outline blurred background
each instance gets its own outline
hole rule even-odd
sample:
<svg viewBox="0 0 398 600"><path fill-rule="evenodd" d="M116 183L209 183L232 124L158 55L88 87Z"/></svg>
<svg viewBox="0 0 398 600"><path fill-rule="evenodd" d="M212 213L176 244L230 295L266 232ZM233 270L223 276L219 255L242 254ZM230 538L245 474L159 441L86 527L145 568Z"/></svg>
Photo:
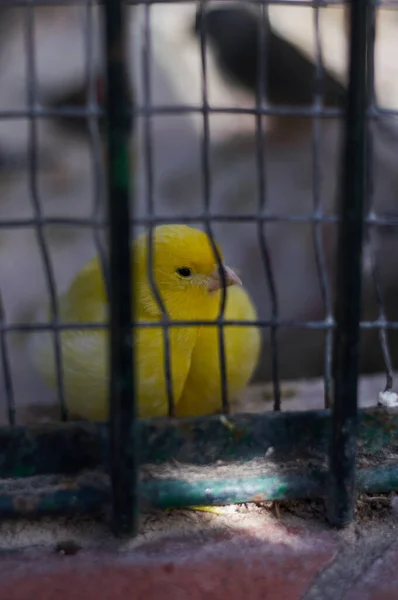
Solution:
<svg viewBox="0 0 398 600"><path fill-rule="evenodd" d="M203 177L203 118L199 110L204 99L200 31L206 28L207 99L214 112L209 114L209 211L222 215L251 214L261 208L265 214L297 217L294 222L273 221L264 227L275 286L275 297L270 293L257 223L215 223L213 229L228 263L237 270L255 300L261 319L270 319L277 303L277 317L286 321L321 321L328 316L332 295L335 255L335 224L319 225L318 262L314 244L314 225L299 221L315 211L317 215L335 216L338 191L341 120L336 118L314 120L303 116L264 116L259 135L256 131L257 119L251 114L222 114L222 107L253 109L258 91L256 74L263 70L268 107L311 109L315 102L316 72L322 73L322 102L330 111L341 109L345 94L347 25L344 8L336 6L316 10L303 6L270 6L265 38L269 53L264 57L257 35L261 20L260 9L247 2L231 3L206 2L203 11L195 2L128 8L129 61L132 98L139 107L149 103L160 111L149 119L138 116L131 148L131 169L135 193L134 214L145 216L151 199L156 215L201 215L206 187ZM81 226L47 225L41 229L47 245L57 291L61 294L84 263L95 254L100 232L84 225L84 219L99 219L104 213L103 153L100 123L96 115L102 92L102 64L99 13L94 5L81 6L0 8L0 287L6 324L33 323L41 318L50 298L39 235L30 221L39 212L43 218L81 218ZM369 215L390 216L398 215L398 131L393 113L398 103L398 68L396 59L398 12L381 7L377 9L375 57L375 98L384 115L371 123L373 155L371 163L372 195ZM394 227L374 227L364 255L364 320L379 318L371 268L374 257L379 268L386 318L398 321L398 235ZM277 334L280 377L284 379L305 378L324 375L325 333L319 329L281 327ZM35 373L29 355L29 334L9 333L6 338L17 410L32 402L52 403L55 397ZM377 331L368 330L362 335L361 370L367 374L384 370ZM272 367L269 329L265 329L263 354L255 380L269 381ZM398 335L389 335L394 365L398 358ZM44 115L32 122L24 114L31 107ZM259 193L259 166L264 170L264 194ZM76 116L80 109L90 109L94 115L88 119ZM51 116L51 110L63 108L64 118ZM323 292L318 267L324 267ZM316 68L317 58L322 58L323 69ZM3 374L0 393L5 394Z"/></svg>

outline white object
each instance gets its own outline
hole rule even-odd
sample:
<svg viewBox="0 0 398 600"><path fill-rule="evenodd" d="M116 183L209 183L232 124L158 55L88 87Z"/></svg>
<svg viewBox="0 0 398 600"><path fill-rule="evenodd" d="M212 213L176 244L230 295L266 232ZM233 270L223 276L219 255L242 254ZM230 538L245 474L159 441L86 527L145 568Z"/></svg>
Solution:
<svg viewBox="0 0 398 600"><path fill-rule="evenodd" d="M390 391L383 391L385 392L380 392L378 396L378 404L384 406L388 408L393 408L398 407L398 394L394 392Z"/></svg>

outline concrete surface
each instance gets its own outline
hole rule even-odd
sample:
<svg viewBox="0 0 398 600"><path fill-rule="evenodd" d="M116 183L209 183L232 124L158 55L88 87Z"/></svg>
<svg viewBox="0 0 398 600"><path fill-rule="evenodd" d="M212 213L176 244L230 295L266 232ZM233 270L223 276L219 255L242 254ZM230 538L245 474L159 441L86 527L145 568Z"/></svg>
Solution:
<svg viewBox="0 0 398 600"><path fill-rule="evenodd" d="M316 410L325 408L325 389L324 380L318 379L281 381L281 393L282 411L288 411ZM231 413L261 413L273 410L274 392L272 383L250 384L231 404ZM377 405L379 393L385 389L386 381L385 373L371 376L361 376L359 383L358 404L361 409ZM59 407L57 403L45 404L31 401L23 407L19 414L21 424L59 420Z"/></svg>
<svg viewBox="0 0 398 600"><path fill-rule="evenodd" d="M91 535L75 537L73 526L68 528L69 538L11 551L2 549L0 565L0 600L92 600L124 600L130 598L193 600L207 598L217 600L223 598L252 600L396 600L398 593L398 576L396 566L398 557L397 524L393 498L374 499L367 497L358 503L357 524L341 533L326 527L321 519L323 511L321 503L281 503L278 519L269 505L235 507L233 513L226 508L226 515L211 515L186 511L173 511L168 514L146 516L143 520L139 537L133 542L118 542L108 537L103 526L91 523ZM153 531L155 521L163 521L163 530ZM178 522L184 522L183 529L176 527Z"/></svg>

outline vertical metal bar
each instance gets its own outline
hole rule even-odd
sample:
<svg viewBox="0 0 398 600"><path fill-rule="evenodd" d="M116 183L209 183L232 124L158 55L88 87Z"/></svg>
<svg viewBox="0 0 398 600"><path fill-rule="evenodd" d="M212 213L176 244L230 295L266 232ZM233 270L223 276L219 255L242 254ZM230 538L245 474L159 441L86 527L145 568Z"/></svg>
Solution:
<svg viewBox="0 0 398 600"><path fill-rule="evenodd" d="M313 121L312 151L313 161L313 203L315 220L313 226L313 239L316 263L324 312L326 321L333 323L332 300L326 266L325 254L322 241L321 221L325 217L322 209L321 188L321 176L320 121L319 116L314 116ZM319 6L313 8L315 39L315 94L314 103L315 111L323 110L323 98L322 89L324 81L324 71L319 19ZM325 332L324 386L324 408L330 408L332 401L332 328L327 328Z"/></svg>
<svg viewBox="0 0 398 600"><path fill-rule="evenodd" d="M4 387L6 395L7 411L8 421L9 425L15 425L15 404L14 391L11 370L10 360L7 341L7 335L3 328L6 324L6 320L2 296L0 292L0 346L1 366L4 379Z"/></svg>
<svg viewBox="0 0 398 600"><path fill-rule="evenodd" d="M112 524L115 535L136 534L138 521L138 458L134 443L136 439L136 403L133 374L132 315L134 311L132 304L130 247L129 141L130 127L125 60L124 25L125 17L121 0L104 0L105 15L106 111L107 174L107 194L109 222L110 318L110 423L112 502Z"/></svg>
<svg viewBox="0 0 398 600"><path fill-rule="evenodd" d="M384 391L388 391L392 390L393 384L393 370L387 330L385 326L387 322L385 310L384 299L377 257L376 245L374 239L374 227L370 223L366 228L366 237L367 249L369 254L370 266L378 310L378 315L377 319L381 324L379 330L379 338L386 374L386 385ZM376 9L373 3L370 9L368 40L368 45L369 99L370 109L373 110L377 107L377 101L375 91L375 63L374 59L375 47L376 25ZM374 214L374 168L372 123L368 123L368 138L367 142L368 152L368 174L367 207L366 215L369 221Z"/></svg>
<svg viewBox="0 0 398 600"><path fill-rule="evenodd" d="M85 14L84 23L85 61L85 85L87 92L87 101L86 106L88 113L88 132L92 165L93 183L92 221L94 242L97 254L102 268L105 285L109 300L110 291L108 258L102 238L103 229L101 225L104 202L104 164L103 141L100 129L99 118L96 114L99 108L98 87L98 73L94 61L94 14L95 4L94 0L89 0L84 10Z"/></svg>
<svg viewBox="0 0 398 600"><path fill-rule="evenodd" d="M210 108L208 98L207 57L207 21L204 14L205 4L202 0L199 5L200 25L200 50L202 85L202 105L201 110L203 118L203 132L201 148L201 159L203 178L203 216L205 224L205 229L208 236L219 267L221 266L221 258L215 242L213 230L211 224L210 210L211 200L212 178L210 159ZM217 318L220 368L222 412L227 415L230 411L228 393L228 386L224 331L224 317L227 296L225 274L223 269L220 269L222 283L221 294L221 301L220 310Z"/></svg>
<svg viewBox="0 0 398 600"><path fill-rule="evenodd" d="M59 396L62 421L68 419L68 413L65 398L65 391L63 375L61 335L58 329L59 319L58 303L56 285L50 254L44 231L45 222L41 205L38 181L39 166L38 147L38 128L37 118L32 113L29 120L28 139L28 165L29 185L36 226L36 234L40 253L42 258L50 300L51 324L53 331L53 335L57 389ZM30 111L36 108L37 102L37 72L35 38L35 6L31 4L25 8L24 36L27 75L26 82L27 105Z"/></svg>
<svg viewBox="0 0 398 600"><path fill-rule="evenodd" d="M368 0L352 0L350 7L350 35L349 80L346 103L345 128L345 142L342 160L342 186L340 211L341 219L339 230L337 257L336 302L336 324L333 355L334 399L332 415L332 432L330 454L330 483L328 501L328 518L334 526L345 526L354 519L356 447L357 397L361 306L363 229L366 188L366 131L366 115L368 102L367 41L369 13Z"/></svg>
<svg viewBox="0 0 398 600"><path fill-rule="evenodd" d="M259 26L258 35L258 61L256 95L256 159L258 178L259 195L258 216L258 239L271 302L272 319L273 323L278 319L279 311L277 291L267 237L265 231L266 225L261 218L265 212L267 201L267 196L265 172L266 154L266 145L261 111L267 98L267 65L269 21L267 8L263 3L258 7L259 15L258 22ZM272 362L272 376L274 396L274 411L281 411L281 397L279 371L279 357L277 333L277 324L272 324L270 331L270 339Z"/></svg>
<svg viewBox="0 0 398 600"><path fill-rule="evenodd" d="M155 218L154 186L155 174L154 170L152 118L149 112L152 107L151 69L152 59L151 51L152 47L151 30L151 7L150 0L146 1L144 8L143 43L142 48L142 71L143 101L146 111L144 117L144 133L143 148L145 163L145 176L147 217ZM170 319L164 302L157 284L154 271L153 241L153 222L149 222L148 231L148 250L147 273L152 292L156 302L162 314L162 321L167 324ZM170 329L163 324L163 337L165 358L164 365L168 406L168 417L175 417L175 406L172 376Z"/></svg>

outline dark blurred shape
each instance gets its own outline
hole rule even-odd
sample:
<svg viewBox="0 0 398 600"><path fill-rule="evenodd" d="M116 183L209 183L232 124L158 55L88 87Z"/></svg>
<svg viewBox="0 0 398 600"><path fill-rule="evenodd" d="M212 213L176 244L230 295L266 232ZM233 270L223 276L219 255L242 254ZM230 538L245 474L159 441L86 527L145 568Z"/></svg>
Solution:
<svg viewBox="0 0 398 600"><path fill-rule="evenodd" d="M10 173L15 171L16 172L27 168L28 163L27 154L24 150L20 151L10 150L4 145L0 145L0 170Z"/></svg>
<svg viewBox="0 0 398 600"><path fill-rule="evenodd" d="M83 83L72 86L67 90L60 92L54 91L51 95L47 93L47 97L43 99L43 105L48 108L57 110L68 109L74 109L82 111L89 109L89 93L86 85ZM54 118L54 122L65 130L75 135L88 136L88 119L83 116L76 117L66 116L58 116ZM96 103L102 109L103 98L102 79L99 75L96 80ZM103 125L103 119L99 118L100 131L102 131Z"/></svg>
<svg viewBox="0 0 398 600"><path fill-rule="evenodd" d="M84 82L80 84L74 84L67 90L60 92L55 91L42 99L43 106L48 108L57 110L68 109L74 109L77 111L87 111L90 107L90 94ZM85 137L89 134L88 121L87 117L83 116L60 116L54 117L54 122L63 129L64 132L68 132L73 135ZM97 75L95 82L95 96L94 103L99 110L103 110L104 106L104 83L102 75ZM103 116L98 117L99 130L102 135L105 124ZM132 90L128 90L129 94L129 100L131 104L131 111L133 108L133 94Z"/></svg>
<svg viewBox="0 0 398 600"><path fill-rule="evenodd" d="M261 19L260 14L249 7L244 7L240 4L232 3L222 7L198 9L194 26L195 35L200 37L202 31L206 31L206 37L215 53L219 68L228 79L256 94L261 43L260 38L260 29L264 22L267 30L265 37L265 90L270 104L299 105L312 105L314 101L316 66L288 41L280 37L271 29L268 19ZM324 106L339 107L344 104L345 88L324 69L321 87Z"/></svg>

